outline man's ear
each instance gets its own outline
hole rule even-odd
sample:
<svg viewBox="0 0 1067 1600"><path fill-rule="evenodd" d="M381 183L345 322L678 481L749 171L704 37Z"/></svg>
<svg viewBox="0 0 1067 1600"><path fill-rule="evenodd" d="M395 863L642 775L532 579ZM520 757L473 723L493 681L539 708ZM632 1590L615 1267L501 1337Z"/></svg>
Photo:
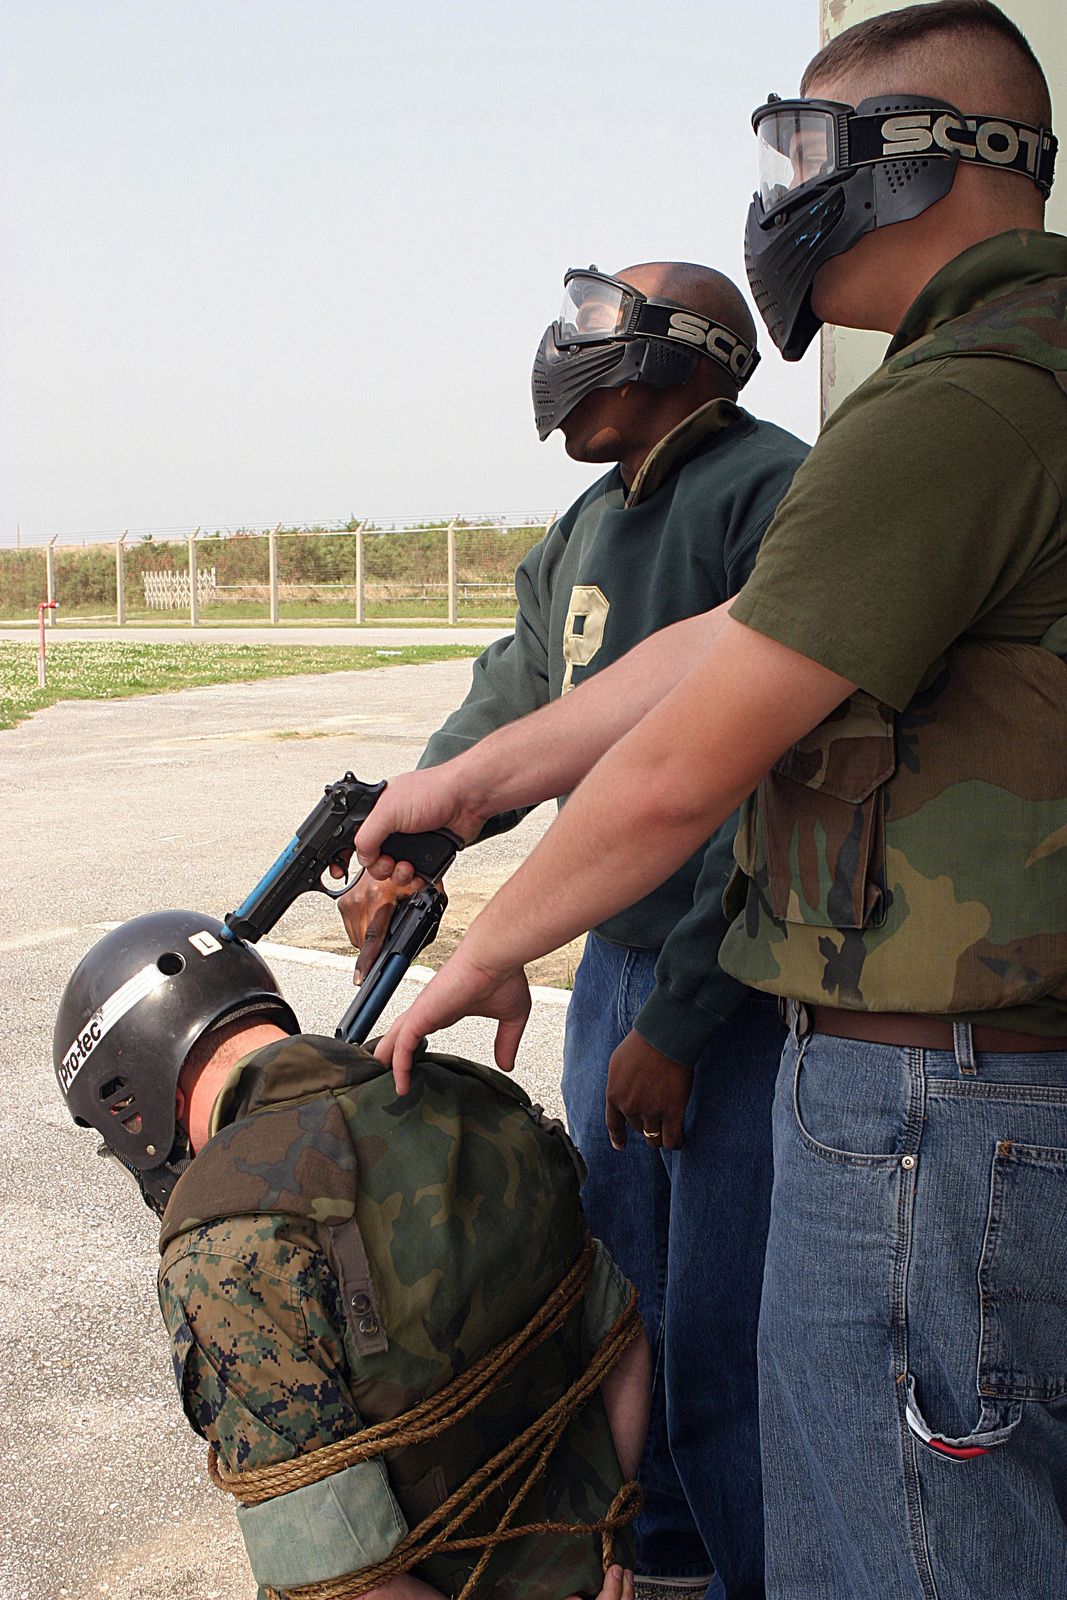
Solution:
<svg viewBox="0 0 1067 1600"><path fill-rule="evenodd" d="M176 1087L175 1096L175 1114L176 1124L182 1127L184 1131L188 1131L183 1121L186 1107L186 1101L184 1093L180 1087Z"/></svg>

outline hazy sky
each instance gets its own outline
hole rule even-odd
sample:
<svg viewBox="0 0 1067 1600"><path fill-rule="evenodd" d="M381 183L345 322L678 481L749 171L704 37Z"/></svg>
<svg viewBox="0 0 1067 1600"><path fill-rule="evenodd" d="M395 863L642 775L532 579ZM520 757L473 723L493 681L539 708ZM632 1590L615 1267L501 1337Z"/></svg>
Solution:
<svg viewBox="0 0 1067 1600"><path fill-rule="evenodd" d="M533 427L528 375L541 332L558 311L564 268L596 262L603 270L661 257L709 262L744 283L742 231L756 170L749 114L772 90L789 95L817 42L817 0L659 0L654 4L544 0L538 6L303 0L85 0L6 0L0 21L3 79L0 544L74 533L323 520L563 508L597 473L566 458L560 434L540 446ZM744 403L810 439L817 423L816 349L788 368L764 338L764 359Z"/></svg>

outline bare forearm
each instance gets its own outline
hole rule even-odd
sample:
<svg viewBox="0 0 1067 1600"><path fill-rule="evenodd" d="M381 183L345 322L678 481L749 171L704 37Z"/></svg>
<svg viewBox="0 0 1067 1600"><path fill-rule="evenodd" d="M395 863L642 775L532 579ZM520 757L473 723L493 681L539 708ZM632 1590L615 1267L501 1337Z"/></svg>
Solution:
<svg viewBox="0 0 1067 1600"><path fill-rule="evenodd" d="M643 1327L638 1337L603 1380L601 1391L618 1459L625 1479L636 1477L647 1433L650 1405L652 1370L651 1350Z"/></svg>
<svg viewBox="0 0 1067 1600"><path fill-rule="evenodd" d="M643 897L677 869L738 806L781 752L821 719L852 689L850 683L731 621L696 667L637 727L613 744L575 793L535 850L474 923L467 941L470 958L489 969L506 970L540 957Z"/></svg>
<svg viewBox="0 0 1067 1600"><path fill-rule="evenodd" d="M609 749L675 688L710 646L728 613L725 607L684 620L649 637L623 657L562 698L488 736L455 760L462 769L462 785L471 798L472 808L485 817L569 793Z"/></svg>
<svg viewBox="0 0 1067 1600"><path fill-rule="evenodd" d="M393 862L377 856L389 833L415 833L447 826L468 842L478 836L488 818L570 793L606 751L673 690L708 650L727 619L725 607L685 620L652 636L571 693L481 739L471 749L438 766L398 776L387 789L356 836L358 859L377 877L389 876Z"/></svg>
<svg viewBox="0 0 1067 1600"><path fill-rule="evenodd" d="M673 872L737 806L781 753L824 719L855 686L805 657L727 618L694 669L634 728L611 747L576 791L530 857L475 921L460 947L376 1047L379 1059L392 1062L398 1094L408 1093L413 1054L419 1039L473 1013L497 1018L495 1057L502 1069L511 1071L531 1004L522 967L644 896Z"/></svg>

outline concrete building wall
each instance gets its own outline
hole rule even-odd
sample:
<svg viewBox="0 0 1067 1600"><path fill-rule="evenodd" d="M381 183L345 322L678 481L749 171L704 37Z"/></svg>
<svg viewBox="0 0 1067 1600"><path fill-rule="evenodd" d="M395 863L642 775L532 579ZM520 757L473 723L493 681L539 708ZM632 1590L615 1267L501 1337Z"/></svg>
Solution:
<svg viewBox="0 0 1067 1600"><path fill-rule="evenodd" d="M1053 102L1053 126L1061 141L1060 172L1046 212L1046 228L1067 234L1067 8L1064 0L997 0L999 6L1026 35L1048 78ZM889 341L885 335L827 326L822 331L821 395L823 418L879 365ZM876 15L901 8L913 0L818 0L820 12L820 43L824 44L849 27Z"/></svg>

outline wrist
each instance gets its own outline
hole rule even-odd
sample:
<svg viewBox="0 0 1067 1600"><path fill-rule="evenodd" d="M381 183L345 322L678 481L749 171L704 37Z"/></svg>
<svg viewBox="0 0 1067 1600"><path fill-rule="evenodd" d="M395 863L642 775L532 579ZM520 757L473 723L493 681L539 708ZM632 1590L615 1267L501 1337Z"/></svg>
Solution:
<svg viewBox="0 0 1067 1600"><path fill-rule="evenodd" d="M634 1030L647 1044L672 1061L686 1067L693 1068L724 1019L706 1010L690 998L683 998L675 994L662 980L651 993L634 1022Z"/></svg>
<svg viewBox="0 0 1067 1600"><path fill-rule="evenodd" d="M451 760L456 788L455 796L457 816L462 822L461 831L469 842L478 837L487 821L504 808L497 801L496 790L500 787L495 780L500 764L492 762L491 751L488 756L482 747L489 741L483 740Z"/></svg>
<svg viewBox="0 0 1067 1600"><path fill-rule="evenodd" d="M499 920L494 903L490 902L471 923L456 952L464 958L468 965L495 982L503 981L515 972L524 971L524 963L518 956L510 952L505 927L496 925Z"/></svg>

